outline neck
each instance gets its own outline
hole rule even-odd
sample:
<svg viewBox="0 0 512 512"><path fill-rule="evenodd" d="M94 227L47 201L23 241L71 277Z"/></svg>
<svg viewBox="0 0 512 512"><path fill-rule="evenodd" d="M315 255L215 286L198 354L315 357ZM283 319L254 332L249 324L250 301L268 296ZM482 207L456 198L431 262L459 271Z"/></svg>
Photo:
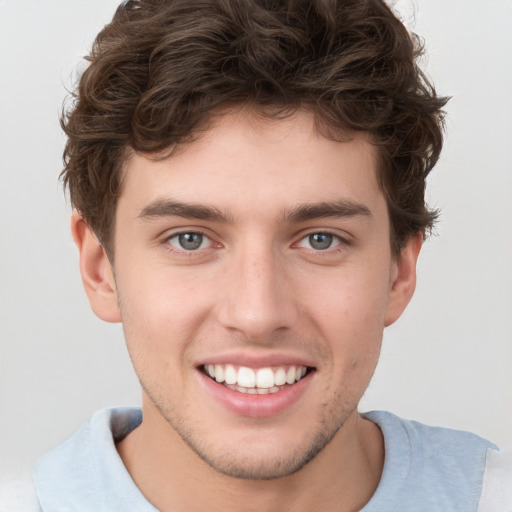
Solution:
<svg viewBox="0 0 512 512"><path fill-rule="evenodd" d="M354 411L328 445L313 459L297 472L284 477L267 480L255 480L234 478L220 473L198 457L164 420L159 421L154 413L144 411L144 422L117 445L119 454L138 488L155 507L162 512L177 510L197 511L202 510L229 512L267 512L283 511L304 512L314 510L345 512L360 510L369 500L377 487L381 475L384 458L384 446L380 429L370 421L362 418Z"/></svg>

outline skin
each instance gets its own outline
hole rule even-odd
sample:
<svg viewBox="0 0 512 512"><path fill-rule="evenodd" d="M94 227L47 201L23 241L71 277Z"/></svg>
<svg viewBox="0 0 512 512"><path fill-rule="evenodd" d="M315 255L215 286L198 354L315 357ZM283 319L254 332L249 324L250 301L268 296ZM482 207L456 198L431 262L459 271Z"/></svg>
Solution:
<svg viewBox="0 0 512 512"><path fill-rule="evenodd" d="M114 243L115 261L114 268L86 223L77 213L73 216L72 231L80 253L83 282L95 314L106 321L123 323L128 349L143 389L143 423L118 445L118 451L137 486L159 510L275 511L358 510L368 501L378 485L384 458L383 438L377 426L359 416L357 407L377 364L384 328L398 318L414 293L416 260L421 246L421 235L411 238L399 257L392 256L387 205L376 179L376 150L360 132L344 142L328 141L317 132L311 115L303 111L286 120L263 120L244 110L222 115L208 131L168 159L156 161L134 153L126 163L124 188L117 206ZM300 360L311 369L299 397L278 413L263 418L234 413L217 401L205 386L201 365L211 361L261 365L276 358L280 362ZM202 245L196 250L184 250L176 233L202 233ZM324 250L312 245L311 234L332 234L332 244ZM191 217L189 205L209 207L216 215Z"/></svg>

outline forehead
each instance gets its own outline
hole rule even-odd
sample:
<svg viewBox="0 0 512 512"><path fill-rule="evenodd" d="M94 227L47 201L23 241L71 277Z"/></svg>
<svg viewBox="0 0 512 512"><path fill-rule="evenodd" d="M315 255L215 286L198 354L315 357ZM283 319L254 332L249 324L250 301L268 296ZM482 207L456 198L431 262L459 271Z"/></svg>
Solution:
<svg viewBox="0 0 512 512"><path fill-rule="evenodd" d="M284 119L270 119L242 109L217 116L194 141L183 146L168 158L160 159L134 154L127 161L124 171L124 187L119 203L128 201L141 211L149 202L170 197L181 202L207 203L224 210L254 215L262 212L262 207L276 211L314 202L345 200L369 203L368 208L374 203L383 201L376 174L377 170L376 148L369 142L366 133L346 133L342 141L334 141L324 137L317 128L313 114L302 111Z"/></svg>

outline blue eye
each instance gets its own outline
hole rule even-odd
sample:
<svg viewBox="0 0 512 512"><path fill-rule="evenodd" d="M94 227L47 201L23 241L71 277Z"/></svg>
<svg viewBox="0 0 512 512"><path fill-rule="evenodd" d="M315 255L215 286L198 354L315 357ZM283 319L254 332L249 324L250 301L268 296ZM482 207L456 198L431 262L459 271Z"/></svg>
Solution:
<svg viewBox="0 0 512 512"><path fill-rule="evenodd" d="M330 248L332 244L333 240L333 235L326 233L315 233L308 236L308 241L312 248L316 250L324 250Z"/></svg>
<svg viewBox="0 0 512 512"><path fill-rule="evenodd" d="M298 243L298 246L303 248L312 249L316 251L324 251L331 248L335 247L340 244L342 240L337 236L333 234L329 233L321 232L316 232L318 233L313 233L306 236Z"/></svg>
<svg viewBox="0 0 512 512"><path fill-rule="evenodd" d="M188 251L194 251L206 247L210 242L209 238L204 235L200 233L194 232L185 232L176 234L169 238L169 243L173 246L181 250Z"/></svg>

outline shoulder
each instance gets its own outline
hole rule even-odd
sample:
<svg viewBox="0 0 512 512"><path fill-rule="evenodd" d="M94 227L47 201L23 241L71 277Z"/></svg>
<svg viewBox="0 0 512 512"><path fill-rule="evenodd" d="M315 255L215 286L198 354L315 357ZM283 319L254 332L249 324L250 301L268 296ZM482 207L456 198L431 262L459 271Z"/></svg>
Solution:
<svg viewBox="0 0 512 512"><path fill-rule="evenodd" d="M139 408L125 408L104 409L95 412L89 421L78 430L75 434L41 458L36 467L36 473L39 473L38 468L43 467L45 472L52 472L58 468L67 472L95 464L97 460L107 456L116 457L115 443L140 424L143 416Z"/></svg>
<svg viewBox="0 0 512 512"><path fill-rule="evenodd" d="M117 408L98 411L92 417L79 431L66 441L42 457L35 466L33 476L39 500L44 510L103 510L106 503L112 504L111 510L144 510L149 509L132 481L117 452L115 443L140 424L143 417L139 408ZM126 503L126 507L116 508L116 504Z"/></svg>
<svg viewBox="0 0 512 512"><path fill-rule="evenodd" d="M20 478L13 478L0 483L0 512L7 512L14 511L19 512L42 512L36 493L34 483L30 477Z"/></svg>
<svg viewBox="0 0 512 512"><path fill-rule="evenodd" d="M479 505L478 512L508 512L512 511L512 448L502 451L491 449L487 452L486 462L483 480L481 499Z"/></svg>
<svg viewBox="0 0 512 512"><path fill-rule="evenodd" d="M464 512L478 509L484 487L484 475L489 453L493 453L497 448L494 444L472 433L439 427L425 425L416 421L406 420L384 411L375 411L362 415L378 425L383 433L385 448L385 461L381 481L374 497L375 508L368 507L368 511L379 510L388 510L380 503L391 503L396 507L404 507L422 511L447 510ZM478 512L511 512L512 510L483 509Z"/></svg>
<svg viewBox="0 0 512 512"><path fill-rule="evenodd" d="M419 456L428 454L449 460L452 458L477 457L484 463L487 449L498 449L493 443L471 432L435 426L428 425L415 421L401 418L391 413L384 411L373 411L363 415L374 422L382 429L385 440L390 443L394 441L403 445Z"/></svg>

